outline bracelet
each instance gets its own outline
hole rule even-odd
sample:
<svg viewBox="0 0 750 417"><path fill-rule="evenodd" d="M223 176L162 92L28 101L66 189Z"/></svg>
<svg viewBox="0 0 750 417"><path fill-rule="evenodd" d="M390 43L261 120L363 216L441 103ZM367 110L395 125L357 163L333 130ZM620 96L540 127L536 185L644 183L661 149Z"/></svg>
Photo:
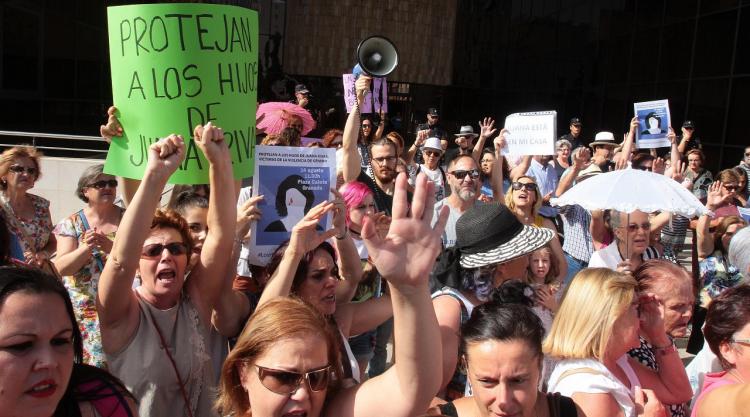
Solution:
<svg viewBox="0 0 750 417"><path fill-rule="evenodd" d="M661 355L666 355L673 352L677 352L677 349L673 339L669 337L670 342L668 345L664 346L658 346L654 345L653 347L655 352L659 353Z"/></svg>
<svg viewBox="0 0 750 417"><path fill-rule="evenodd" d="M348 226L345 230L344 234L341 236L336 235L335 238L338 240L342 240L349 236L349 231Z"/></svg>

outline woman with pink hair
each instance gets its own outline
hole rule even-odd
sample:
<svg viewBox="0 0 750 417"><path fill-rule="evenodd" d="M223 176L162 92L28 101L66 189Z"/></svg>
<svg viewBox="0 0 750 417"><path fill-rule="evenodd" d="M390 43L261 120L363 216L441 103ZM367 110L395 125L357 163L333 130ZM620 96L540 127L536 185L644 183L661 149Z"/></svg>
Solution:
<svg viewBox="0 0 750 417"><path fill-rule="evenodd" d="M347 207L346 216L346 222L360 257L363 267L363 275L352 300L355 303L382 296L384 287L380 275L374 266L369 262L368 252L360 235L365 217L370 217L375 220L379 230L387 229L390 219L382 213L376 213L373 193L369 187L361 182L355 181L343 185L339 190ZM376 347L381 346L383 353L390 334L390 321L378 327L379 328L349 338L349 344L358 363L361 374L361 381L365 380L365 371L369 363L376 355ZM384 358L380 358L379 354L377 362L383 365L371 366L370 376L374 376L384 370Z"/></svg>

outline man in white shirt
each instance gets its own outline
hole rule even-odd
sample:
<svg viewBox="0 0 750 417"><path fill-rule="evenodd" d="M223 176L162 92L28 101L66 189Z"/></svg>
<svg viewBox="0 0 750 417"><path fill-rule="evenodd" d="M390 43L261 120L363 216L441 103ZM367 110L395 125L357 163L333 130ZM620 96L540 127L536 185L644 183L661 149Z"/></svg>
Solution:
<svg viewBox="0 0 750 417"><path fill-rule="evenodd" d="M446 194L446 173L439 165L443 152L439 137L430 137L425 140L421 150L424 162L424 164L417 164L416 169L410 170L410 183L413 187L415 183L417 175L421 172L425 174L429 180L435 184L435 193L436 201L442 200Z"/></svg>

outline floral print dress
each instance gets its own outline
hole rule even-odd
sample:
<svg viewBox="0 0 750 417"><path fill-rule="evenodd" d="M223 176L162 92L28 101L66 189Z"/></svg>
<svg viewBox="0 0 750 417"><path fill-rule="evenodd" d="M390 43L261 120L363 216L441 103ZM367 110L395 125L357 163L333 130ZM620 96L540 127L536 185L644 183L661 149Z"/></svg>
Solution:
<svg viewBox="0 0 750 417"><path fill-rule="evenodd" d="M4 194L0 194L0 204L5 212L6 217L10 229L17 237L24 252L28 252L35 253L41 251L48 243L53 226L49 209L49 201L41 197L27 193L27 197L31 200L32 205L34 209L34 218L23 218L16 215L8 199Z"/></svg>
<svg viewBox="0 0 750 417"><path fill-rule="evenodd" d="M732 288L740 284L743 279L743 275L735 266L730 264L721 251L717 249L712 254L699 263L701 287L699 294L699 302L702 307L707 308L711 300L715 298L727 289Z"/></svg>
<svg viewBox="0 0 750 417"><path fill-rule="evenodd" d="M84 363L106 369L106 365L102 348L99 322L96 307L96 297L99 279L103 266L106 262L106 253L100 252L98 256L94 256L78 271L72 275L63 277L63 283L69 293L83 340L83 357ZM54 230L55 235L75 238L81 244L85 229L81 216L82 210L73 214L59 223ZM115 232L106 235L110 240L114 240Z"/></svg>

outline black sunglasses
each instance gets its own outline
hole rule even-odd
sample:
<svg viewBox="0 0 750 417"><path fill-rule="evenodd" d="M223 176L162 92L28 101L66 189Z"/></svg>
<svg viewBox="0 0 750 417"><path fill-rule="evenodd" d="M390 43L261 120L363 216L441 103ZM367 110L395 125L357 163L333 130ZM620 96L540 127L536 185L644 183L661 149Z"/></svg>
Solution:
<svg viewBox="0 0 750 417"><path fill-rule="evenodd" d="M147 257L155 257L160 256L165 248L168 250L171 255L175 256L182 255L186 254L188 250L187 245L181 242L173 242L165 245L160 243L152 244L144 246L142 250L142 256Z"/></svg>
<svg viewBox="0 0 750 417"><path fill-rule="evenodd" d="M472 178L470 179L475 179L479 178L480 174L480 173L477 169L474 169L470 170L455 170L449 173L458 179L463 181L468 174Z"/></svg>
<svg viewBox="0 0 750 417"><path fill-rule="evenodd" d="M18 165L13 165L9 167L9 171L16 173L22 173L25 171L28 175L32 175L32 176L36 175L38 171L37 168L33 167L25 167Z"/></svg>
<svg viewBox="0 0 750 417"><path fill-rule="evenodd" d="M111 180L101 180L87 185L87 187L98 189L104 189L105 187L116 188L118 184L117 180L113 179Z"/></svg>
<svg viewBox="0 0 750 417"><path fill-rule="evenodd" d="M512 188L512 189L517 191L522 189L522 188L526 190L527 191L536 191L537 189L537 184L533 183L523 183L516 181L511 184Z"/></svg>
<svg viewBox="0 0 750 417"><path fill-rule="evenodd" d="M438 151L424 150L423 153L428 156L439 157L441 156L441 152Z"/></svg>
<svg viewBox="0 0 750 417"><path fill-rule="evenodd" d="M259 380L264 387L273 392L278 394L285 395L291 394L297 391L303 381L307 381L309 388L313 391L318 392L326 389L328 385L330 373L330 365L314 370L303 373L282 370L263 367L259 365L254 365L257 368Z"/></svg>

